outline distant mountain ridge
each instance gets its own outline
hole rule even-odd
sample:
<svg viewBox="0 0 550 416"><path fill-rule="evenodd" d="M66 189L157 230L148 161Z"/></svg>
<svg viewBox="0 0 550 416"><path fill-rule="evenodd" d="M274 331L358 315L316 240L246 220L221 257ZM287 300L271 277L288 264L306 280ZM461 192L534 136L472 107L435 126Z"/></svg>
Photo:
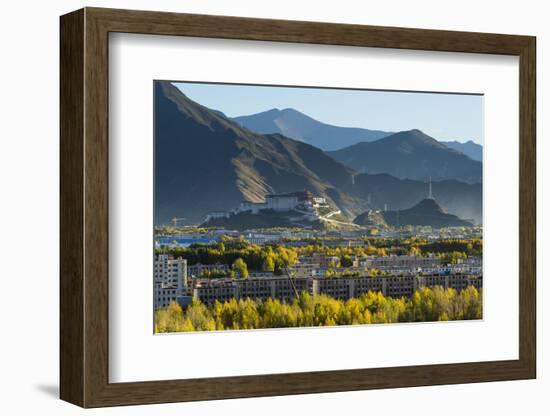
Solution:
<svg viewBox="0 0 550 416"><path fill-rule="evenodd" d="M263 112L246 116L241 116L233 118L236 123L256 133L265 134L279 133L291 138L310 144L323 150L334 150L348 146L359 142L376 140L392 134L392 132L349 127L341 127L324 123L317 120L291 108L281 109L273 109Z"/></svg>
<svg viewBox="0 0 550 416"><path fill-rule="evenodd" d="M397 133L372 142L362 142L343 149L327 152L332 157L355 170L372 174L386 173L401 179L427 180L431 177L434 181L453 179L469 183L480 183L482 179L482 165L479 161L475 161L459 151L450 148L419 130L415 129Z"/></svg>
<svg viewBox="0 0 550 416"><path fill-rule="evenodd" d="M463 153L468 156L472 159L477 161L482 162L483 156L483 146L476 143L471 140L463 143L456 141L443 141L439 142L450 148L454 149Z"/></svg>
<svg viewBox="0 0 550 416"><path fill-rule="evenodd" d="M277 134L257 134L227 118L222 113L211 110L191 100L169 82L155 82L155 225L166 224L174 217L185 218L188 224L201 224L209 212L216 211L228 211L238 206L241 201L262 202L266 195L307 190L318 196L326 198L330 205L338 208L350 220L370 208L387 206L391 209L401 209L410 207L425 197L428 185L423 181L403 180L386 174L374 175L360 173L344 165L314 146ZM444 209L463 218L481 219L481 185L451 181L433 181L434 194Z"/></svg>

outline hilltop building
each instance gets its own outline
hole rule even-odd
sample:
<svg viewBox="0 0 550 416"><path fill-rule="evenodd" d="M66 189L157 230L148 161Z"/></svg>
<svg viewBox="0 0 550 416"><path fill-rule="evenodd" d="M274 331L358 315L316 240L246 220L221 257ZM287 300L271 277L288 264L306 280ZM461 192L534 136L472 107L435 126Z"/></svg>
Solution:
<svg viewBox="0 0 550 416"><path fill-rule="evenodd" d="M288 211L296 209L302 206L307 207L317 207L322 205L326 205L326 199L321 197L314 197L312 193L308 191L300 191L302 192L297 192L282 194L270 194L265 196L265 202L256 203L247 201L242 201L239 206L236 212L243 212L250 211L254 213L257 213L262 210L269 209L276 211Z"/></svg>
<svg viewBox="0 0 550 416"><path fill-rule="evenodd" d="M205 221L206 222L217 219L227 218L240 213L247 213L257 214L264 210L272 210L278 212L284 212L296 210L310 217L311 220L317 219L316 209L325 207L329 208L326 198L314 196L310 191L303 191L281 194L267 194L264 202L259 202L241 201L238 207L231 211L215 211L208 214Z"/></svg>

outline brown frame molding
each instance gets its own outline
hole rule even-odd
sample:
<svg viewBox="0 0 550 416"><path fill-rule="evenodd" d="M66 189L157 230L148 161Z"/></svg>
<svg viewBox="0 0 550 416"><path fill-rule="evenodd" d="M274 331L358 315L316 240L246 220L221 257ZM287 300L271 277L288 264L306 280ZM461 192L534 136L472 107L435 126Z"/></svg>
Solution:
<svg viewBox="0 0 550 416"><path fill-rule="evenodd" d="M93 8L85 8L60 17L60 66L61 193L60 232L60 395L62 399L83 407L92 407L343 391L384 388L526 379L536 378L536 171L535 167L536 91L536 37L508 35L262 19ZM519 360L281 374L127 383L108 383L108 36L109 32L116 32L356 46L513 55L520 57L520 185Z"/></svg>

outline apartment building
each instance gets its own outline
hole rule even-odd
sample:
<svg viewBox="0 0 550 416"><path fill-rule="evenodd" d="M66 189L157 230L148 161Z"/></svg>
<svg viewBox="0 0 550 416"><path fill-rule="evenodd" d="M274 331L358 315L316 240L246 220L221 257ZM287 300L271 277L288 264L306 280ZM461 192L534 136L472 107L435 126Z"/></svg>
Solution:
<svg viewBox="0 0 550 416"><path fill-rule="evenodd" d="M193 282L192 295L208 305L216 300L222 302L235 298L272 299L288 300L305 291L313 295L325 294L338 299L345 300L370 292L380 292L389 297L411 297L418 288L438 286L455 289L459 291L471 286L482 289L482 276L464 274L430 275L426 276L410 274L403 276L396 275L371 277L367 276L351 277L299 277L277 276L248 279L201 279Z"/></svg>
<svg viewBox="0 0 550 416"><path fill-rule="evenodd" d="M200 299L203 303L210 304L217 300L223 302L234 298L239 299L243 298L262 299L266 299L270 298L282 300L289 300L304 291L309 291L310 279L302 278L294 278L290 279L286 276L274 276L270 277L241 279L202 279L194 281L191 290L194 298Z"/></svg>
<svg viewBox="0 0 550 416"><path fill-rule="evenodd" d="M324 268L325 269L333 267L338 267L340 264L340 256L331 256L326 254L322 252L314 252L311 256L311 263L318 264L320 268Z"/></svg>
<svg viewBox="0 0 550 416"><path fill-rule="evenodd" d="M186 294L188 285L187 278L188 274L187 269L187 260L179 258L173 258L165 254L155 255L154 266L154 309L165 307L172 302L176 302L179 297Z"/></svg>
<svg viewBox="0 0 550 416"><path fill-rule="evenodd" d="M306 278L315 276L316 271L320 269L320 265L315 263L297 263L289 267L289 272L292 277L299 278Z"/></svg>
<svg viewBox="0 0 550 416"><path fill-rule="evenodd" d="M441 265L441 259L434 255L424 256L391 255L389 256L368 256L361 259L360 258L359 265L363 267L373 268L381 270L395 269L396 270L409 270L420 269L428 267L436 267Z"/></svg>

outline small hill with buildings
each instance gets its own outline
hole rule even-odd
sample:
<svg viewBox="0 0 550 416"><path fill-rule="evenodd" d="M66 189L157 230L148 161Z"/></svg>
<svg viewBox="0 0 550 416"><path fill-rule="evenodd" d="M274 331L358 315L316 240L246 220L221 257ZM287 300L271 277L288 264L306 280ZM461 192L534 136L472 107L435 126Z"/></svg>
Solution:
<svg viewBox="0 0 550 416"><path fill-rule="evenodd" d="M383 223L395 227L411 225L414 226L429 226L433 228L456 227L465 226L469 227L473 225L472 222L458 218L458 216L446 213L433 198L425 198L417 204L409 209L390 211L376 211L376 215L372 210L360 215L353 221L359 225L368 225L374 218L383 219Z"/></svg>
<svg viewBox="0 0 550 416"><path fill-rule="evenodd" d="M354 223L361 226L366 227L373 227L381 229L389 227L384 218L383 212L378 209L371 209L359 215L354 219Z"/></svg>
<svg viewBox="0 0 550 416"><path fill-rule="evenodd" d="M354 179L355 185L355 195L368 201L369 207L382 211L399 210L407 209L417 204L426 197L428 188L428 181L420 181L405 179L400 179L387 174L357 174ZM447 213L456 215L461 218L473 219L477 223L482 224L482 183L470 184L454 180L432 181L433 195L442 209Z"/></svg>
<svg viewBox="0 0 550 416"><path fill-rule="evenodd" d="M201 225L211 227L219 227L230 230L236 230L240 231L252 229L263 229L280 227L283 228L290 228L299 227L317 229L321 227L320 221L312 221L306 218L299 212L292 210L284 212L280 212L269 209L265 209L258 213L246 212L228 213L222 212L209 214L208 219Z"/></svg>
<svg viewBox="0 0 550 416"><path fill-rule="evenodd" d="M255 202L243 201L235 209L227 211L216 211L209 213L202 226L213 227L222 227L226 229L239 230L281 227L290 228L298 227L302 228L321 229L336 228L344 226L353 227L350 222L342 218L340 210L331 207L325 197L317 197L307 190L284 194L271 194L266 196L264 202Z"/></svg>

